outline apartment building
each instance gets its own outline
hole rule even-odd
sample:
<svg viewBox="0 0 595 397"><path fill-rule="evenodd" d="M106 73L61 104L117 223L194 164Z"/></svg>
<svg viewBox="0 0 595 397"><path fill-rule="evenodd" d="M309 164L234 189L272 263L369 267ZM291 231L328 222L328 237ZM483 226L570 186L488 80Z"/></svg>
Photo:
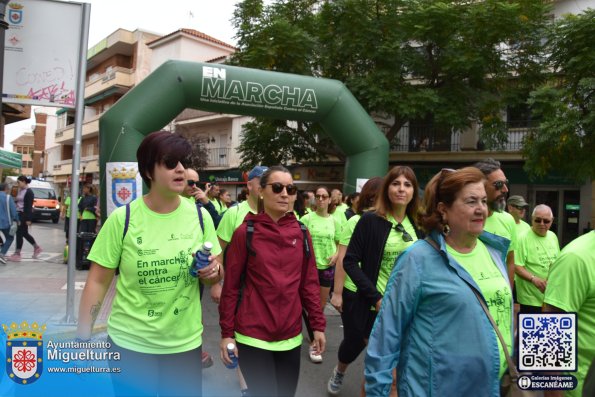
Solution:
<svg viewBox="0 0 595 397"><path fill-rule="evenodd" d="M123 29L118 29L87 51L87 71L84 96L85 102L85 111L83 119L81 148L80 175L80 182L99 184L99 117L126 93L151 73L151 50L147 47L147 43L159 37L159 35L141 30L130 31ZM54 134L55 143L57 147L53 149L52 161L47 163L46 175L54 180L59 196L63 196L71 183L75 116L74 110L63 108L56 112L57 129Z"/></svg>
<svg viewBox="0 0 595 397"><path fill-rule="evenodd" d="M13 152L18 153L22 155L22 166L19 174L31 176L34 175L34 153L35 135L32 133L25 133L10 142L13 147Z"/></svg>

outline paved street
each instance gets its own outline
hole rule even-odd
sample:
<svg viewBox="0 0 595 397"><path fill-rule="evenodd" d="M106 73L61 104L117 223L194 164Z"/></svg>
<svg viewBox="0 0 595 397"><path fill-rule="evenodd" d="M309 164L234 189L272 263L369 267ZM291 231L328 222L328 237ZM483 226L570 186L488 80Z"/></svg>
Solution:
<svg viewBox="0 0 595 397"><path fill-rule="evenodd" d="M35 222L31 229L31 233L44 250L38 259L32 259L32 246L25 242L22 253L23 260L19 263L10 262L6 265L0 265L0 323L29 321L48 325L44 340L73 338L75 325L65 324L67 267L63 262L64 235L62 220L58 225L47 222ZM204 327L205 326L203 349L216 355L214 366L203 372L205 396L240 396L239 388L235 371L226 369L218 358L219 331L217 306L210 300L207 289L203 306ZM337 349L342 337L341 321L337 313L327 305L327 352L324 356L324 362L320 364L312 364L307 357L307 347L305 343L302 348L302 360L297 396L326 396L326 384L336 360ZM352 366L345 380L343 396L358 396L363 373L362 356ZM87 272L75 270L76 287L75 294L75 316L78 311L78 304ZM96 337L100 340L106 338L105 325L110 309L104 307L99 317L96 328ZM14 251L14 242L8 254Z"/></svg>

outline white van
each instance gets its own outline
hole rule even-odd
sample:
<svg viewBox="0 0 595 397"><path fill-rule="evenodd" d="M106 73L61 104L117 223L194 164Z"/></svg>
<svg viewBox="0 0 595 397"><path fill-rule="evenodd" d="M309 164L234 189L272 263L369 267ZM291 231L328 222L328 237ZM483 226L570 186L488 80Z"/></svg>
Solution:
<svg viewBox="0 0 595 397"><path fill-rule="evenodd" d="M52 220L53 223L58 223L60 218L60 205L57 199L55 191L51 183L34 179L30 181L29 188L34 192L33 209L33 220ZM6 177L5 182L11 186L11 190L13 197L16 197L16 193L18 188L16 181L16 177Z"/></svg>

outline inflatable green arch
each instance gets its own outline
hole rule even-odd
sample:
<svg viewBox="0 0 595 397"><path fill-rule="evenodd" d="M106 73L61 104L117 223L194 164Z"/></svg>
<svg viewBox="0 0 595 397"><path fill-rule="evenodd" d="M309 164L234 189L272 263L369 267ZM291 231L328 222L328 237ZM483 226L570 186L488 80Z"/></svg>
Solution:
<svg viewBox="0 0 595 397"><path fill-rule="evenodd" d="M101 191L106 193L106 162L136 161L136 149L148 133L161 129L186 108L190 108L223 113L253 116L262 116L281 119L319 122L325 131L346 155L344 191L348 193L355 191L356 179L384 175L388 167L388 142L369 116L345 86L340 81L216 64L198 63L182 61L167 61L122 98L100 118L100 149ZM106 200L101 200L104 215Z"/></svg>

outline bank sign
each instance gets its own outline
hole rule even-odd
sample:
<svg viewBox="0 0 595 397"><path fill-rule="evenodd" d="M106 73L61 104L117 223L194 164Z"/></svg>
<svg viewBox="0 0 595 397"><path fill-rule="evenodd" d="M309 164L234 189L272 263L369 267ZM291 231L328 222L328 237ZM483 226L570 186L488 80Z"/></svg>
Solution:
<svg viewBox="0 0 595 397"><path fill-rule="evenodd" d="M277 110L301 113L316 113L318 109L318 100L314 89L298 87L289 85L273 84L264 85L257 82L227 79L227 69L209 66L202 66L202 83L201 100L205 102L270 110Z"/></svg>

